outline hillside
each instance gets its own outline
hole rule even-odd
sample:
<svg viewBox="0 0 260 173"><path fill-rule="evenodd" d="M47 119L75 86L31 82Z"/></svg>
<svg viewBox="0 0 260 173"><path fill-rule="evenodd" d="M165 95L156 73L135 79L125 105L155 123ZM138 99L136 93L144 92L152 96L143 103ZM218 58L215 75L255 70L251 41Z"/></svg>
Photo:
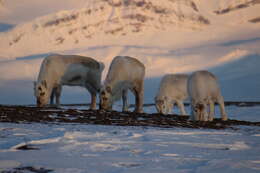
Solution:
<svg viewBox="0 0 260 173"><path fill-rule="evenodd" d="M185 40L193 35L197 34L199 35L194 37L194 41L209 41L219 39L219 35L235 35L241 32L242 28L247 28L252 31L259 27L258 18L256 11L260 9L259 1L255 0L250 1L230 1L223 6L223 3L228 1L220 1L218 6L214 1L210 3L204 1L182 0L184 1L172 0L157 1L139 0L114 1L108 0L98 0L96 1L89 1L85 8L64 11L60 11L56 13L37 18L31 21L20 24L12 30L7 33L2 33L0 36L1 48L1 57L6 58L58 51L65 51L77 48L83 48L102 45L145 45L162 46L176 44L182 39ZM153 42L149 43L157 37L159 32L163 43ZM171 35L171 40L165 38ZM203 35L209 37L203 39ZM240 15L243 17L236 18ZM231 29L233 33L230 33Z"/></svg>
<svg viewBox="0 0 260 173"><path fill-rule="evenodd" d="M131 0L114 2L114 1L99 0L94 2L88 7L67 11L61 11L57 13L38 18L30 22L18 25L18 26L8 33L1 34L1 42L4 43L1 47L2 56L7 57L17 56L62 50L66 50L72 47L75 48L86 46L86 42L94 43L95 46L100 39L105 41L110 40L126 40L125 43L129 41L129 37L137 36L148 37L157 32L162 32L173 28L193 30L198 30L210 24L210 21L199 12L194 2L190 0L186 0L180 4L173 1L167 0L162 3L158 1ZM31 47L32 44L37 44L37 47ZM19 54L13 52L14 48Z"/></svg>

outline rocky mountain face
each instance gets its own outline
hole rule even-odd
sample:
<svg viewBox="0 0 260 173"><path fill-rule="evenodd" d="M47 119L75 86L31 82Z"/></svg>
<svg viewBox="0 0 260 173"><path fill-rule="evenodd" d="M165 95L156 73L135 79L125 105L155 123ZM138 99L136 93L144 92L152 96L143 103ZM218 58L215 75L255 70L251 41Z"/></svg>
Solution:
<svg viewBox="0 0 260 173"><path fill-rule="evenodd" d="M18 26L8 34L8 37L6 41L8 47L13 47L20 44L28 44L28 42L38 42L46 41L54 46L58 46L67 43L77 44L82 41L86 41L101 35L104 36L123 36L141 33L157 32L160 31L168 30L173 27L191 30L196 30L201 29L206 26L210 25L210 21L204 16L200 12L196 4L191 0L185 0L181 1L177 0L166 0L162 1L146 0L98 0L94 1L89 1L88 6L79 10L63 11L36 19L33 21Z"/></svg>
<svg viewBox="0 0 260 173"><path fill-rule="evenodd" d="M215 18L223 16L237 11L256 6L260 4L260 0L233 0L232 1L222 0L218 3L220 4L225 1L226 4L214 9L207 6L208 1L190 0L164 0L160 1L154 0L88 0L87 4L84 8L67 11L63 11L38 18L30 22L19 25L7 33L0 33L0 40L1 44L0 48L3 57L13 56L12 51L22 52L29 51L28 54L42 53L50 51L63 50L74 47L81 47L94 40L117 38L121 40L126 40L134 36L144 35L161 32L175 30L182 32L189 32L201 30L205 30L214 23ZM247 20L251 23L258 23L260 20L260 16L255 16ZM228 24L230 21L226 21Z"/></svg>
<svg viewBox="0 0 260 173"><path fill-rule="evenodd" d="M225 14L238 10L250 7L251 6L257 5L260 4L260 0L251 0L247 1L243 0L244 1L239 1L229 5L230 6L227 6L213 12L216 13L217 15L221 15Z"/></svg>

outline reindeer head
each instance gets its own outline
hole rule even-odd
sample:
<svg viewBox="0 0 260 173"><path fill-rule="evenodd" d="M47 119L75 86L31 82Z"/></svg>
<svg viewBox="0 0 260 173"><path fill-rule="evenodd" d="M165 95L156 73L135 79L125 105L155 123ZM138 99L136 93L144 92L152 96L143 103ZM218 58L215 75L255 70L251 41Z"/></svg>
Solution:
<svg viewBox="0 0 260 173"><path fill-rule="evenodd" d="M155 105L158 113L165 114L169 113L168 112L167 97L161 97L163 98L155 97L154 101L155 99Z"/></svg>
<svg viewBox="0 0 260 173"><path fill-rule="evenodd" d="M104 86L106 87L102 87L100 91L100 109L111 110L112 108L113 101L112 100L112 90L110 86Z"/></svg>
<svg viewBox="0 0 260 173"><path fill-rule="evenodd" d="M48 104L49 98L49 94L50 94L47 88L47 82L44 80L40 82L34 82L34 94L36 98L37 104L38 107L42 107Z"/></svg>
<svg viewBox="0 0 260 173"><path fill-rule="evenodd" d="M193 105L192 110L194 112L192 112L194 116L196 121L207 121L208 116L207 113L207 106L206 108L205 104L201 103L196 103L198 104Z"/></svg>

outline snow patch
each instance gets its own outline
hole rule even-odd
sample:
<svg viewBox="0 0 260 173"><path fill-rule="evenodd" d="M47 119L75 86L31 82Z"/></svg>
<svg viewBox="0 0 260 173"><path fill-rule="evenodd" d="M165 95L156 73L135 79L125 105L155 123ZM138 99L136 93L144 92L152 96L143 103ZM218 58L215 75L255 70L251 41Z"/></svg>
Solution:
<svg viewBox="0 0 260 173"><path fill-rule="evenodd" d="M21 163L14 160L1 160L0 163L0 171L6 169L17 167L21 165Z"/></svg>
<svg viewBox="0 0 260 173"><path fill-rule="evenodd" d="M144 135L140 134L134 133L132 136L132 138L139 138L143 136Z"/></svg>
<svg viewBox="0 0 260 173"><path fill-rule="evenodd" d="M214 149L229 150L246 150L250 149L250 145L249 147L244 141L236 141L235 143L231 144L221 144L205 143L207 144L203 143L197 143L181 142L171 142L171 144L184 145L200 148Z"/></svg>
<svg viewBox="0 0 260 173"><path fill-rule="evenodd" d="M98 133L100 132L88 133L79 132L75 131L77 132L66 132L64 136L65 139L85 139L98 138L106 136L106 133Z"/></svg>
<svg viewBox="0 0 260 173"><path fill-rule="evenodd" d="M94 143L93 143L92 143L90 147L91 151L96 152L100 152L111 151L115 151L121 148L121 147L111 144Z"/></svg>
<svg viewBox="0 0 260 173"><path fill-rule="evenodd" d="M241 59L241 58L250 54L250 52L246 50L237 49L233 51L222 57L218 59L218 64L222 64L230 62Z"/></svg>
<svg viewBox="0 0 260 173"><path fill-rule="evenodd" d="M166 154L162 154L162 156L171 157L178 157L179 155L178 154L170 153L164 153Z"/></svg>
<svg viewBox="0 0 260 173"><path fill-rule="evenodd" d="M16 145L11 147L10 150L11 151L16 151L16 149L22 146L27 145L33 144L38 145L45 144L58 143L61 139L61 137L56 137L58 138L51 138L38 140L34 140L20 143Z"/></svg>
<svg viewBox="0 0 260 173"><path fill-rule="evenodd" d="M46 144L57 143L63 138L60 137L56 137L58 138L52 138L37 140L33 140L28 143L32 144Z"/></svg>
<svg viewBox="0 0 260 173"><path fill-rule="evenodd" d="M101 155L95 154L83 154L80 156L85 157L99 157Z"/></svg>

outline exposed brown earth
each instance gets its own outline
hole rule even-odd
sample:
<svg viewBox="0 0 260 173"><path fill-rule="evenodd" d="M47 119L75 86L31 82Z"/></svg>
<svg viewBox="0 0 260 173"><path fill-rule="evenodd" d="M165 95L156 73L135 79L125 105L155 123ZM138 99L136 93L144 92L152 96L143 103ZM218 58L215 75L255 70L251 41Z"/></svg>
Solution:
<svg viewBox="0 0 260 173"><path fill-rule="evenodd" d="M148 126L170 128L174 127L197 128L223 129L228 128L235 128L234 126L242 125L251 126L260 126L260 122L255 122L235 120L222 121L221 119L215 119L211 122L195 122L189 120L189 116L179 115L164 115L155 113L151 114L144 113L124 112L109 111L97 110L88 110L66 109L46 107L47 108L39 108L32 106L6 106L0 105L0 122L23 123L31 123L35 122L40 123L75 123L88 124L107 125L130 126ZM235 103L241 106L245 105L250 106L248 103L239 103L233 102L232 106Z"/></svg>

